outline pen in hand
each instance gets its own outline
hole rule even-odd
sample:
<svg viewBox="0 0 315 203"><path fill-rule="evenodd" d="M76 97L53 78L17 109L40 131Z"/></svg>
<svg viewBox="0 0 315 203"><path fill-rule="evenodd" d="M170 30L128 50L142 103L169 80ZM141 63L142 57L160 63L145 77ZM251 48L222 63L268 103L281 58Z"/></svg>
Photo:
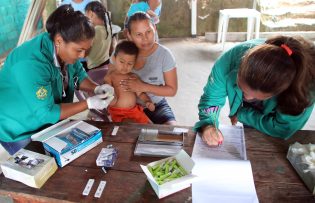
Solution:
<svg viewBox="0 0 315 203"><path fill-rule="evenodd" d="M216 122L217 118L217 114L219 107L217 106L211 106L211 107L204 109L204 112L210 117L215 128L216 139L217 138L219 140L220 136L219 137L219 132ZM218 146L222 145L222 141L219 141L218 142Z"/></svg>

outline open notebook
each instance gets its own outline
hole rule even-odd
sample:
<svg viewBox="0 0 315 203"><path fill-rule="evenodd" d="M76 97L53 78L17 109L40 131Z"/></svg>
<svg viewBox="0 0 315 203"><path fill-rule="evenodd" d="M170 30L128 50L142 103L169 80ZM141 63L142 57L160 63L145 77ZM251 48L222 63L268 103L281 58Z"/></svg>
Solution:
<svg viewBox="0 0 315 203"><path fill-rule="evenodd" d="M195 144L193 150L192 158L195 162L195 166L193 170L194 174L200 177L200 179L192 184L192 194L193 202L198 203L218 202L222 203L226 202L241 203L256 203L258 200L255 188L251 166L250 162L246 159L246 152L244 134L244 129L240 126L229 126L221 125L220 129L224 137L224 144L217 148L210 148L204 143L199 135L196 136Z"/></svg>

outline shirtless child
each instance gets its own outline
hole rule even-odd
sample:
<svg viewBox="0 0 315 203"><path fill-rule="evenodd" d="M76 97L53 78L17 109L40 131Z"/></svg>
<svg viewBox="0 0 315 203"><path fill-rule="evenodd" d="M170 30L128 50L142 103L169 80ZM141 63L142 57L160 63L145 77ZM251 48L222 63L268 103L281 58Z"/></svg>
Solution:
<svg viewBox="0 0 315 203"><path fill-rule="evenodd" d="M115 97L109 106L108 111L110 114L113 122L119 122L128 121L140 123L150 123L150 121L143 111L143 107L136 103L138 96L143 102L146 107L151 111L155 111L155 106L150 99L145 93L141 92L131 92L123 90L120 85L120 81L132 77L138 77L137 75L131 72L135 64L138 54L138 49L134 43L129 41L121 41L116 47L114 54L112 58L112 68L107 74L104 79L106 84L113 86L115 91Z"/></svg>

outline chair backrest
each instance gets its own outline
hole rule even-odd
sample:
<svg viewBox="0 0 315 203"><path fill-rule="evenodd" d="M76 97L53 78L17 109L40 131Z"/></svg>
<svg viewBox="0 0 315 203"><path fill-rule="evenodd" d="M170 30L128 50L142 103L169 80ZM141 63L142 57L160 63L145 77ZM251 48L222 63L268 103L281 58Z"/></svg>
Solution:
<svg viewBox="0 0 315 203"><path fill-rule="evenodd" d="M95 82L100 85L104 83L104 78L108 70L108 65L104 65L104 66L94 69L89 70L87 73L90 78ZM108 115L109 115L106 109L102 110L94 110L94 109L90 111L99 118L96 119L105 121L107 122L111 121L111 120ZM75 94L79 101L81 101L86 99L90 96L92 96L92 94L89 94L80 90L77 90L76 89Z"/></svg>
<svg viewBox="0 0 315 203"><path fill-rule="evenodd" d="M104 78L108 70L108 65L104 65L104 66L99 68L93 69L92 69L87 72L89 76L92 80L100 85L104 83Z"/></svg>

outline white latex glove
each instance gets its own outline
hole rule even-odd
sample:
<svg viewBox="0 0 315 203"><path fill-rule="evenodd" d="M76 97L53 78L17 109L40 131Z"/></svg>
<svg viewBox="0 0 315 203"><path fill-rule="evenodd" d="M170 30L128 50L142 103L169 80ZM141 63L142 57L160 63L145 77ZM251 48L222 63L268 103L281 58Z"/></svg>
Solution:
<svg viewBox="0 0 315 203"><path fill-rule="evenodd" d="M107 84L103 84L103 85L96 86L95 90L94 88L94 93L97 95L108 93L108 96L114 96L114 89L111 85Z"/></svg>
<svg viewBox="0 0 315 203"><path fill-rule="evenodd" d="M105 93L107 94L101 94L90 97L87 100L87 104L89 109L93 109L102 110L106 108L114 98L114 96L110 95L108 94L110 93Z"/></svg>

